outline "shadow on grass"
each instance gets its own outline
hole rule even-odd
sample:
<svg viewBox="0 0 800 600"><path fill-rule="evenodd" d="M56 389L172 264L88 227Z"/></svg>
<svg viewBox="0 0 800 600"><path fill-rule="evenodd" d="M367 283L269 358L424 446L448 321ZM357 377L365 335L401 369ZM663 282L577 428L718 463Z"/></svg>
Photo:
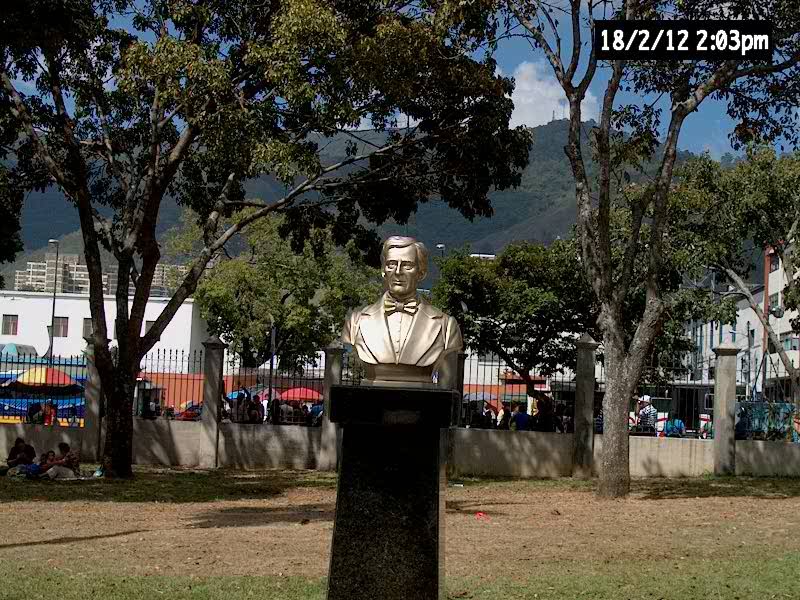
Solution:
<svg viewBox="0 0 800 600"><path fill-rule="evenodd" d="M305 504L283 507L265 507L261 506L224 508L220 510L210 510L203 513L192 523L195 528L220 528L261 526L275 524L291 524L306 525L313 522L333 522L335 507L335 503L321 503Z"/></svg>
<svg viewBox="0 0 800 600"><path fill-rule="evenodd" d="M800 496L800 479L780 478L716 477L708 477L699 478L662 479L658 478L636 479L632 481L631 492L646 500L723 497L749 497L763 499L782 499Z"/></svg>
<svg viewBox="0 0 800 600"><path fill-rule="evenodd" d="M146 531L140 529L108 534L102 534L82 537L70 536L38 541L21 542L17 543L0 544L0 549L5 549L21 547L29 548L29 547L45 545L72 544L87 541L125 536Z"/></svg>
<svg viewBox="0 0 800 600"><path fill-rule="evenodd" d="M0 477L0 502L19 501L66 501L165 502L175 503L267 498L276 496L291 488L312 487L326 489L336 489L336 474L308 471L268 471L250 472L221 470L213 471L193 471L170 469L155 469L139 468L133 480L111 480L97 479L77 481L16 481Z"/></svg>

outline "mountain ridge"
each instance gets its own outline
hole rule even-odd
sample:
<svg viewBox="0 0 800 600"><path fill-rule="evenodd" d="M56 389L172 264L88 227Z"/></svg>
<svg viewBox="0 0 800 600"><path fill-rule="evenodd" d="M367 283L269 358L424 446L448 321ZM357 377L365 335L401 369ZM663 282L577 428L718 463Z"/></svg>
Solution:
<svg viewBox="0 0 800 600"><path fill-rule="evenodd" d="M534 241L548 244L557 238L567 236L575 222L575 199L574 184L568 160L563 150L567 140L568 120L557 120L532 129L533 142L530 153L530 161L523 173L520 187L510 190L490 192L494 215L490 218L478 218L470 221L441 202L422 203L407 224L386 223L375 229L382 235L393 233L411 235L424 242L432 251L439 243L450 249L469 245L473 252L493 254L512 241ZM0 270L5 279L5 288L14 289L14 270L24 269L27 261L42 260L47 250L47 239L59 239L61 253L82 253L82 242L76 208L60 193L52 189L41 193L30 193L26 199L22 213L22 233L25 249L14 262L3 266ZM159 215L158 232L160 237L180 222L181 207L172 199L165 199ZM264 177L247 183L248 196L262 198L281 193L283 186L273 179ZM326 143L323 153L328 160L344 154L345 141L334 138ZM590 178L596 173L594 162L588 160L587 168ZM583 131L587 131L595 124L587 122ZM382 135L375 132L362 132L363 135ZM681 160L691 153L681 152ZM435 278L437 270L433 267L431 275Z"/></svg>

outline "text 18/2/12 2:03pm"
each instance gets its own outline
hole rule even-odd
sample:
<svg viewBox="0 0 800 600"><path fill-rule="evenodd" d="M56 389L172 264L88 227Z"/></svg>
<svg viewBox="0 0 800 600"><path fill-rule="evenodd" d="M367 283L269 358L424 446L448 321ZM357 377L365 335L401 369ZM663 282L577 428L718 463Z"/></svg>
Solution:
<svg viewBox="0 0 800 600"><path fill-rule="evenodd" d="M662 20L639 21L599 20L595 23L594 45L597 59L605 60L772 60L772 26L766 21L717 20L713 21L674 21Z"/></svg>

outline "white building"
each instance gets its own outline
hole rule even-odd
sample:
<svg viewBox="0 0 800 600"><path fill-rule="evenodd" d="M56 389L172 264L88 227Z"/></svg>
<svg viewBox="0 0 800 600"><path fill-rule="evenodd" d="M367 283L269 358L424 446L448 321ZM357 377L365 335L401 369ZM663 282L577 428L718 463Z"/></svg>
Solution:
<svg viewBox="0 0 800 600"><path fill-rule="evenodd" d="M761 390L765 365L767 382L787 377L787 372L776 349L769 343L761 322L747 300L743 298L738 301L737 319L734 325L715 322L700 323L696 322L687 324L687 332L696 346L695 365L709 365L713 368L715 354L712 349L723 342L735 344L741 350L737 356L737 378L739 383L748 387L748 395L754 385L757 391ZM791 321L798 316L796 311L783 311L783 290L786 285L785 273L776 255L768 254L763 285L755 286L751 291L757 304L766 315L782 346L794 366L800 365L800 337L792 331ZM696 373L695 379L708 378L713 379L713 373ZM769 350L765 358L764 347Z"/></svg>
<svg viewBox="0 0 800 600"><path fill-rule="evenodd" d="M0 331L0 344L16 343L34 346L40 356L45 354L49 346L48 326L50 325L53 306L52 293L0 290L0 314L2 318L2 327ZM88 296L79 294L55 294L54 356L72 356L80 354L86 347L84 336L91 334L91 319ZM201 318L199 308L192 299L187 299L178 310L152 351L174 350L188 352L203 350L202 344L208 337L206 322ZM169 298L150 298L145 309L143 332L147 330L162 311ZM115 339L114 324L116 316L116 305L114 296L105 296L105 310L109 334Z"/></svg>

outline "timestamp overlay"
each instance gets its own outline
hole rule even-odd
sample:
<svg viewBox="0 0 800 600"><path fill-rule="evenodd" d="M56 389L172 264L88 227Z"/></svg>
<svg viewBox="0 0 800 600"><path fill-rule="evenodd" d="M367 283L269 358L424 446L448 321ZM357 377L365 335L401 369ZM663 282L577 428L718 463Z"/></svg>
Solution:
<svg viewBox="0 0 800 600"><path fill-rule="evenodd" d="M605 60L771 60L773 52L771 23L767 21L719 20L643 20L639 21L597 20L595 24L594 47L597 59Z"/></svg>

